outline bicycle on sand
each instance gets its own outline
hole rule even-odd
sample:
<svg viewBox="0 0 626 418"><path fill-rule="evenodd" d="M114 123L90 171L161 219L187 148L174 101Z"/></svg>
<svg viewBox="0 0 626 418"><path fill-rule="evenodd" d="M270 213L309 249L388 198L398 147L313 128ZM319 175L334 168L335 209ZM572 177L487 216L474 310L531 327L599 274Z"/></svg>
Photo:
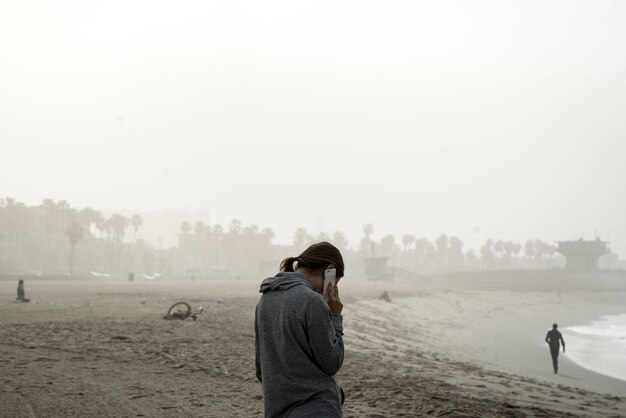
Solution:
<svg viewBox="0 0 626 418"><path fill-rule="evenodd" d="M184 320L190 317L195 321L200 314L204 312L203 307L199 307L197 311L193 312L190 304L186 302L183 301L174 303L169 309L167 313L163 319L174 320L172 319Z"/></svg>

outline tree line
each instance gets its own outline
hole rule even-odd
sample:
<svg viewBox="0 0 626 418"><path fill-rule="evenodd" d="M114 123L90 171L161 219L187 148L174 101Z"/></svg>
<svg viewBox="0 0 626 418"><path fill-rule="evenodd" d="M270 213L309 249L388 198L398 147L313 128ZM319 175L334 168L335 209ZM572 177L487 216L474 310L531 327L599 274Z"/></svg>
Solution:
<svg viewBox="0 0 626 418"><path fill-rule="evenodd" d="M464 248L464 242L457 236L442 234L433 239L408 233L398 239L390 233L377 240L373 238L374 228L372 224L364 224L362 237L354 246L341 231L312 234L302 227L295 228L291 243L284 245L274 244L275 234L271 228L261 228L254 224L246 225L234 218L225 227L219 224L209 225L202 222L183 221L178 232L178 246L164 249L155 247L136 237L143 226L143 219L138 213L127 217L115 212L106 216L100 211L87 207L81 209L73 207L66 201L45 199L39 205L29 206L10 198L0 199L0 274L98 274L122 276L130 272L152 275L156 273L195 276L221 274L240 277L248 277L273 271L280 259L288 255L297 254L313 242L330 241L342 251L348 265L358 270L366 257L386 257L390 265L421 273L453 271L534 268L549 268L563 264L556 247L539 239L528 240L523 243L506 240L486 240L478 250Z"/></svg>
<svg viewBox="0 0 626 418"><path fill-rule="evenodd" d="M464 243L459 237L443 233L433 239L423 236L419 237L414 234L403 234L398 241L392 233L385 235L377 241L372 239L374 229L372 224L364 224L363 229L363 236L358 245L358 251L362 257L387 257L390 264L420 273L430 273L452 271L537 268L549 268L563 265L564 260L557 255L557 246L545 242L539 239L527 240L523 244L509 240L499 240L487 239L477 252L473 249L464 250Z"/></svg>
<svg viewBox="0 0 626 418"><path fill-rule="evenodd" d="M107 217L97 210L87 207L80 209L73 207L65 200L44 199L38 206L28 206L11 198L1 198L0 204L0 272L7 274L19 273L72 275L78 272L83 273L88 270L105 274L119 274L123 266L127 269L133 265L132 255L125 247L137 245L136 238L137 232L144 222L140 215L125 217L118 213L114 213ZM130 243L124 242L130 231L133 239ZM78 257L76 251L80 246L80 253ZM144 242L138 247L145 247Z"/></svg>

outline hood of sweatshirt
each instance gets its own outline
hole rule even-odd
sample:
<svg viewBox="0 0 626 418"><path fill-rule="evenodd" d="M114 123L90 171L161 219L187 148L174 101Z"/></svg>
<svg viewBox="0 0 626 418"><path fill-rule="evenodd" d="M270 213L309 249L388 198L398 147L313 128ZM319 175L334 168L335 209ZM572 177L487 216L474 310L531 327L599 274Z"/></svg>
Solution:
<svg viewBox="0 0 626 418"><path fill-rule="evenodd" d="M260 293L264 293L272 291L284 291L296 286L306 286L313 290L311 283L301 274L293 272L281 272L273 277L266 278L262 283L259 290Z"/></svg>

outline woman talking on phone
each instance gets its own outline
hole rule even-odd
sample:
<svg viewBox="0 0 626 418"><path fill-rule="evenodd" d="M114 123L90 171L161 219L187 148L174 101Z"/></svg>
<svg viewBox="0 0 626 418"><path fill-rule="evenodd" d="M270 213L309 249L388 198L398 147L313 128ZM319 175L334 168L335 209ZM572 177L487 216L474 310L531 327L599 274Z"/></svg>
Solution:
<svg viewBox="0 0 626 418"><path fill-rule="evenodd" d="M256 376L263 384L265 417L342 417L343 393L335 376L343 363L344 353L342 318L341 314L343 306L340 299L337 284L344 274L343 259L338 249L328 242L321 242L312 245L296 257L288 257L281 262L279 273L263 281L260 288L262 295L257 305L255 314Z"/></svg>

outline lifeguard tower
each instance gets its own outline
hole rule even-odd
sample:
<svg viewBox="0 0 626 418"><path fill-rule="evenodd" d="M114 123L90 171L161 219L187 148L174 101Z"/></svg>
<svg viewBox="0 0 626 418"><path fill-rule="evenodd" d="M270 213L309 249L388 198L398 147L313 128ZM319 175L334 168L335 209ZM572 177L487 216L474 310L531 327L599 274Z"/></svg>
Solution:
<svg viewBox="0 0 626 418"><path fill-rule="evenodd" d="M608 242L599 240L599 238L595 240L585 241L581 239L572 241L562 241L558 242L558 252L567 258L565 269L575 271L590 271L599 269L598 261L601 256L610 253Z"/></svg>

